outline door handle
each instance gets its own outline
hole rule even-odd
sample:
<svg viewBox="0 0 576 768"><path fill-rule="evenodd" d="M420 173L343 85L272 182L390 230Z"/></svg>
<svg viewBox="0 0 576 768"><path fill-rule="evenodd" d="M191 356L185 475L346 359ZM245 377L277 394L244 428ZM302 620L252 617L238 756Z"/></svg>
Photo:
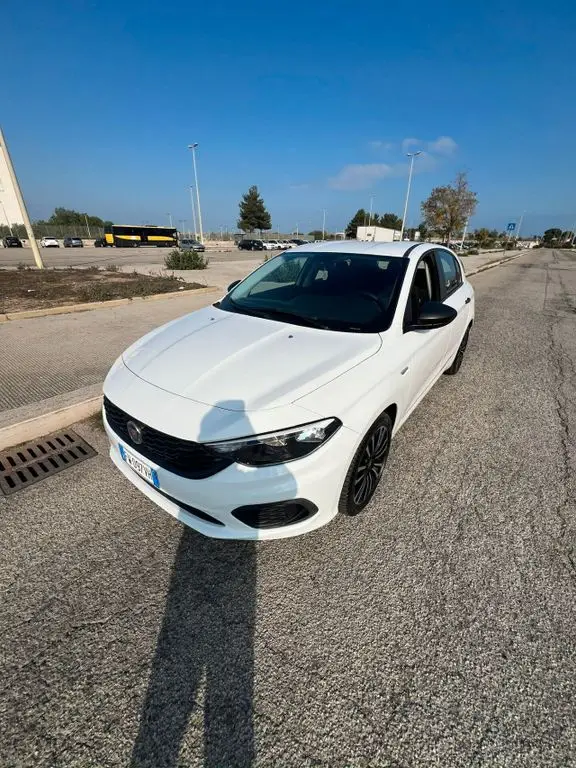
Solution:
<svg viewBox="0 0 576 768"><path fill-rule="evenodd" d="M471 298L469 297L467 297L465 301L465 304L469 304L471 302Z"/></svg>

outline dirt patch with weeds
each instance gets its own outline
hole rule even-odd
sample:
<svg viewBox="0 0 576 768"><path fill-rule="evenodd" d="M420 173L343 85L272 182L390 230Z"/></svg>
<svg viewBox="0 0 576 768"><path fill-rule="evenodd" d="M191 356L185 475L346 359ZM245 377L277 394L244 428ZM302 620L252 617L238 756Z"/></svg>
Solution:
<svg viewBox="0 0 576 768"><path fill-rule="evenodd" d="M113 267L100 269L96 267L40 270L29 268L12 270L0 269L0 314L53 307L71 304L104 301L125 298L131 298L180 291L187 291L205 287L197 283L189 283L175 276L147 275L136 272L122 272Z"/></svg>

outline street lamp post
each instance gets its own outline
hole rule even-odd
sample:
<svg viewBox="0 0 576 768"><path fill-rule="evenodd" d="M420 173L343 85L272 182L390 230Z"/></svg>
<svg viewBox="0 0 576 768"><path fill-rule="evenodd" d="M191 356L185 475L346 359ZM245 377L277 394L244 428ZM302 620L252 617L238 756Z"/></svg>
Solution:
<svg viewBox="0 0 576 768"><path fill-rule="evenodd" d="M197 240L198 238L197 227L195 207L194 196L194 187L190 185L190 194L192 214L192 218L194 230L194 239Z"/></svg>
<svg viewBox="0 0 576 768"><path fill-rule="evenodd" d="M400 241L404 240L403 239L403 235L405 227L408 208L409 199L414 162L415 157L423 153L422 151L418 151L413 153L406 153L406 157L410 157L410 164L407 189L404 210L400 235Z"/></svg>
<svg viewBox="0 0 576 768"><path fill-rule="evenodd" d="M519 221L518 228L516 234L516 238L518 241L520 237L520 233L523 222L524 216L526 212L527 211L523 211Z"/></svg>
<svg viewBox="0 0 576 768"><path fill-rule="evenodd" d="M197 142L187 146L192 151L193 165L194 177L194 181L196 193L196 198L198 218L199 234L199 241L203 244L203 234L201 210L200 201L198 181L197 173L196 158L196 149L198 146Z"/></svg>
<svg viewBox="0 0 576 768"><path fill-rule="evenodd" d="M464 228L461 242L460 247L460 251L464 250L463 249L464 244L468 227L469 225L469 216L466 220Z"/></svg>
<svg viewBox="0 0 576 768"><path fill-rule="evenodd" d="M323 215L322 234L322 240L326 239L325 238L326 218L326 209L323 209Z"/></svg>
<svg viewBox="0 0 576 768"><path fill-rule="evenodd" d="M173 226L172 214L170 213L165 214L167 215L169 219L169 223L170 227L174 227Z"/></svg>
<svg viewBox="0 0 576 768"><path fill-rule="evenodd" d="M370 228L371 224L373 208L374 195L370 195L370 205L369 212L368 225Z"/></svg>

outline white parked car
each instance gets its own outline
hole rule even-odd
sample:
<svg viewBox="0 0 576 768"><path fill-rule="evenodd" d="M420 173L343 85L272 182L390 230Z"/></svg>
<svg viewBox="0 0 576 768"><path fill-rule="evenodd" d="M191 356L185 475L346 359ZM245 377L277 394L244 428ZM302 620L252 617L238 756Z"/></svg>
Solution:
<svg viewBox="0 0 576 768"><path fill-rule="evenodd" d="M41 247L60 247L57 239L52 237L43 237L40 242Z"/></svg>
<svg viewBox="0 0 576 768"><path fill-rule="evenodd" d="M280 241L280 247L283 249L291 249L296 247L298 246L294 243L290 241L282 240L284 241Z"/></svg>
<svg viewBox="0 0 576 768"><path fill-rule="evenodd" d="M263 241L263 249L269 251L275 250L279 247L278 246L274 240L270 240L266 241Z"/></svg>
<svg viewBox="0 0 576 768"><path fill-rule="evenodd" d="M130 347L115 363L104 382L104 416L112 460L125 476L155 503L187 525L207 535L220 538L269 539L302 534L322 526L338 514L356 515L368 505L382 476L393 436L442 373L455 374L460 368L474 317L474 294L457 257L450 250L433 244L344 241L302 246L267 261L239 283L232 284L227 295L212 305L157 328Z"/></svg>

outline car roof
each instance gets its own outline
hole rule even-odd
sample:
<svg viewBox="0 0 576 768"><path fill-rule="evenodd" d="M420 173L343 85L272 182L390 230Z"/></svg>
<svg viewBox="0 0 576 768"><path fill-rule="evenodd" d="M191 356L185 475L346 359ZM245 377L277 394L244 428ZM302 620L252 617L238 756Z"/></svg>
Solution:
<svg viewBox="0 0 576 768"><path fill-rule="evenodd" d="M367 242L355 240L340 240L338 241L327 241L302 245L299 249L310 251L325 251L335 253L357 253L377 256L402 257L420 257L425 250L432 248L439 248L438 244L417 241L387 242ZM298 249L293 249L293 254Z"/></svg>

